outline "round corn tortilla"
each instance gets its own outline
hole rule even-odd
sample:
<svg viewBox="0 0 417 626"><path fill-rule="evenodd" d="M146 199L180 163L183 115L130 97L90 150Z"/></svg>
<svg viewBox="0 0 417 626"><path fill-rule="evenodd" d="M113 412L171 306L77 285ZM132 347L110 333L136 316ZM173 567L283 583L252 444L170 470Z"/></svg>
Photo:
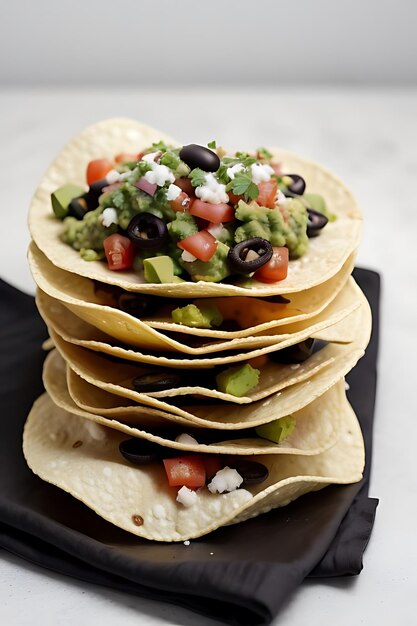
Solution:
<svg viewBox="0 0 417 626"><path fill-rule="evenodd" d="M291 327L291 332L276 336L273 342L269 341L266 346L255 338L235 339L225 343L224 352L211 354L214 346L202 346L196 356L180 353L172 354L141 352L127 346L115 345L112 337L104 334L95 327L83 321L61 304L38 290L36 301L39 311L50 329L52 338L58 335L68 343L96 352L139 363L182 369L210 368L218 365L237 363L282 349L311 337L319 338L331 342L349 343L355 339L355 329L351 318L359 309L365 297L351 277L344 289L325 311L312 320L305 320Z"/></svg>
<svg viewBox="0 0 417 626"><path fill-rule="evenodd" d="M43 375L46 390L54 404L69 414L77 415L97 424L115 429L130 436L148 440L163 446L179 450L206 453L250 455L255 454L300 454L311 455L321 453L336 443L340 429L340 407L346 401L343 382L338 383L322 396L300 411L293 414L297 424L292 434L279 444L255 436L229 440L223 431L224 440L208 444L187 444L176 442L172 437L168 439L166 435L168 428L172 430L173 416L169 414L153 416L147 415L144 420L138 420L137 425L132 427L119 421L89 413L79 408L72 399L68 390L65 363L55 350L46 359ZM176 433L186 432L190 435L190 423L182 421L183 428ZM191 432L198 442L202 429ZM146 426L152 430L146 431Z"/></svg>
<svg viewBox="0 0 417 626"><path fill-rule="evenodd" d="M233 319L242 326L242 330L234 331L226 331L211 329L192 328L180 324L172 323L171 312L178 304L172 306L165 316L139 319L111 306L103 295L98 293L92 280L55 267L32 241L29 249L28 258L33 277L40 289L72 310L79 317L121 341L128 341L138 347L157 349L163 340L163 348L167 350L167 341L160 334L148 330L148 326L155 329L210 338L227 339L250 337L262 332L303 321L319 314L325 310L345 286L354 266L355 254L351 255L337 274L321 285L292 295L290 305L268 303L256 298L240 297L203 300L217 306L225 319Z"/></svg>
<svg viewBox="0 0 417 626"><path fill-rule="evenodd" d="M264 284L251 280L245 287L226 283L190 282L167 284L150 284L145 282L141 272L126 271L120 272L110 271L104 262L85 262L77 251L62 242L60 236L63 230L62 222L53 215L50 195L59 187L69 182L84 186L86 166L91 159L101 157L113 158L116 153L138 151L161 139L173 144L178 144L160 132L130 119L115 118L102 121L85 129L69 142L51 165L41 181L31 203L29 214L29 227L33 240L54 265L70 272L132 291L188 298L208 296L234 296L238 295L263 296L298 292L325 282L337 273L359 244L362 216L355 200L348 188L333 174L318 164L280 149L270 149L276 160L285 163L285 171L297 173L306 179L308 192L323 194L331 212L337 216L336 221L329 223L318 237L310 239L308 252L301 258L290 262L288 276L285 280L272 284Z"/></svg>
<svg viewBox="0 0 417 626"><path fill-rule="evenodd" d="M225 340L200 339L200 346L194 347L188 344L188 337L177 333L176 337L183 337L183 341L174 339L160 331L152 328L141 320L113 307L91 304L75 298L78 286L82 292L83 286L78 283L85 280L75 276L75 283L69 288L67 277L72 275L59 270L52 282L45 278L45 274L34 260L34 256L30 250L29 257L33 274L38 286L38 307L45 316L59 321L51 321L52 326L61 326L59 319L67 318L64 326L68 329L70 315L65 311L64 306L79 319L83 320L100 331L95 333L87 330L86 326L74 321L72 325L74 334L84 339L87 335L95 342L109 343L114 339L145 350L174 351L192 355L201 355L226 351L267 346L289 338L296 333L311 327L312 332L329 327L347 315L358 306L358 292L353 280L347 276L343 287L331 301L326 309L311 317L276 327L272 323L267 329L252 336L230 338L226 336ZM344 332L334 338L330 336L329 341L351 341L350 337L343 334L349 332L347 327ZM56 272L52 265L53 271L49 271L49 276ZM71 296L66 294L70 288Z"/></svg>
<svg viewBox="0 0 417 626"><path fill-rule="evenodd" d="M240 429L264 424L299 410L323 394L346 375L363 355L369 340L371 328L371 315L369 306L366 299L361 308L361 316L358 320L357 336L354 342L344 345L329 344L318 353L323 361L330 360L327 365L311 377L271 394L268 398L247 404L227 403L223 401L200 403L190 399L190 404L180 406L132 390L122 386L123 380L115 382L117 374L117 364L97 366L97 361L92 354L70 345L57 337L57 346L68 365L78 376L69 380L69 392L76 404L88 412L115 417L131 424L138 420L138 414L148 407L176 415L194 424L219 429ZM86 387L78 384L80 378L90 384ZM141 406L129 406L134 403Z"/></svg>
<svg viewBox="0 0 417 626"><path fill-rule="evenodd" d="M118 452L118 446L125 436L115 430L96 425L92 431L90 421L59 409L45 393L34 404L25 426L23 440L24 455L31 470L41 478L71 494L109 522L129 532L146 539L169 542L183 541L202 536L224 525L240 522L286 504L306 493L320 489L330 484L346 484L361 480L364 463L364 447L360 428L354 413L347 401L340 405L341 435L337 443L327 451L314 456L288 455L260 455L257 459L269 468L269 478L261 484L223 494L211 494L205 487L197 491L197 504L187 508L176 501L176 490L169 487L162 464L156 463L145 466L129 466Z"/></svg>

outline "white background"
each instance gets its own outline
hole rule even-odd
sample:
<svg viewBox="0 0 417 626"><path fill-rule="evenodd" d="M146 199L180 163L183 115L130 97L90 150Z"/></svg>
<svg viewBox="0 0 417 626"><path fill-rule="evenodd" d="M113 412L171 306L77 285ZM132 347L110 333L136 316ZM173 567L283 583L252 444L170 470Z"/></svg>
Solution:
<svg viewBox="0 0 417 626"><path fill-rule="evenodd" d="M417 341L417 255L416 251L417 215L416 173L417 169L416 2L362 1L226 2L111 2L106 1L0 2L0 171L2 242L0 249L0 276L25 290L34 290L24 257L28 241L26 214L32 192L51 160L69 138L87 124L112 115L130 115L185 141L205 143L215 137L220 143L250 148L262 145L279 145L317 160L336 172L351 187L364 211L364 232L357 262L381 272L383 280L382 325L373 468L370 495L381 498L375 528L365 555L365 569L358 579L305 583L290 600L275 622L283 626L411 625L415 623L417 489L415 451L417 432L415 392ZM74 581L37 568L0 551L0 623L18 626L82 625L92 622L109 625L215 624L189 612Z"/></svg>
<svg viewBox="0 0 417 626"><path fill-rule="evenodd" d="M417 80L417 40L416 36L417 4L414 0L195 0L17 0L1 0L0 81L9 85L28 84L37 86L41 84L130 85L137 87L144 85L245 85L248 90L257 85L306 84L410 84Z"/></svg>

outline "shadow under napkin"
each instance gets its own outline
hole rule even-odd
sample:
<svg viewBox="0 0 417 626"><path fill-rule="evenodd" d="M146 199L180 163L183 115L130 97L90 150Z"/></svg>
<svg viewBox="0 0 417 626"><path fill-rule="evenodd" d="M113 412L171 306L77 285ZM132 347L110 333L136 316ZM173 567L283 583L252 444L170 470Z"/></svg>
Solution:
<svg viewBox="0 0 417 626"><path fill-rule="evenodd" d="M44 355L39 347L48 334L35 308L33 299L0 281L0 546L32 562L75 578L179 605L232 624L252 625L269 623L305 576L330 577L358 574L362 568L362 556L370 535L378 501L367 497L368 491L376 384L380 281L377 273L356 268L354 276L369 300L373 314L373 333L366 355L348 377L351 388L348 395L361 423L366 445L367 462L364 480L359 485L333 486L305 496L286 507L240 524L219 529L206 537L192 541L190 545L157 543L140 539L111 525L66 493L42 481L27 468L21 450L22 429L32 402L42 392L41 371Z"/></svg>

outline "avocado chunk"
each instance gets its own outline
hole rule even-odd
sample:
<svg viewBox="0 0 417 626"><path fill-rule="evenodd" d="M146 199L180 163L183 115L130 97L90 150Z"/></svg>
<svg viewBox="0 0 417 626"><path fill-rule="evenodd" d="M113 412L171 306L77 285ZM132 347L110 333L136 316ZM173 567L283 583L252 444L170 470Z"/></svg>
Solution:
<svg viewBox="0 0 417 626"><path fill-rule="evenodd" d="M238 397L244 396L247 392L256 387L259 381L260 371L247 364L244 365L232 367L225 370L216 376L217 387L219 391Z"/></svg>
<svg viewBox="0 0 417 626"><path fill-rule="evenodd" d="M213 305L205 305L203 304L198 307L194 304L190 304L184 307L179 307L172 311L172 316L173 322L195 328L205 328L209 329L214 326L218 326L222 323L223 319L217 307Z"/></svg>
<svg viewBox="0 0 417 626"><path fill-rule="evenodd" d="M296 419L291 415L286 416L263 425L259 426L255 429L258 436L276 443L279 443L291 435L295 428L296 424Z"/></svg>
<svg viewBox="0 0 417 626"><path fill-rule="evenodd" d="M72 200L84 194L85 190L82 188L73 184L69 183L55 190L51 195L52 206L55 216L59 219L63 220L69 214L69 205Z"/></svg>
<svg viewBox="0 0 417 626"><path fill-rule="evenodd" d="M305 193L302 197L305 201L307 207L312 209L325 215L330 221L334 221L337 219L336 215L330 213L327 207L325 200L321 195L312 193Z"/></svg>
<svg viewBox="0 0 417 626"><path fill-rule="evenodd" d="M149 283L164 283L183 282L183 280L174 274L174 264L171 258L167 256L158 256L149 258L143 260L144 273L145 281Z"/></svg>
<svg viewBox="0 0 417 626"><path fill-rule="evenodd" d="M229 276L232 272L227 259L229 250L229 246L218 241L216 252L209 261L205 262L197 259L191 262L185 261L180 257L179 262L184 269L188 272L194 282L200 281L214 282L218 282Z"/></svg>

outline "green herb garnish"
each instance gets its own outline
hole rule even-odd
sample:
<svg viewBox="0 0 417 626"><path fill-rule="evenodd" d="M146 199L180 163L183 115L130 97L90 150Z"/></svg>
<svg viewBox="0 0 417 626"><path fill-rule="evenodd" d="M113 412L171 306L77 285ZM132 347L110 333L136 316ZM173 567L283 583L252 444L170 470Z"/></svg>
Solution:
<svg viewBox="0 0 417 626"><path fill-rule="evenodd" d="M189 177L193 186L193 187L197 187L202 186L205 184L205 180L206 172L199 168L195 168L190 172Z"/></svg>
<svg viewBox="0 0 417 626"><path fill-rule="evenodd" d="M249 174L245 172L238 172L233 180L229 182L226 188L226 191L232 191L236 195L243 195L245 200L245 201L252 200L256 199L259 194L259 189L257 185L253 182Z"/></svg>
<svg viewBox="0 0 417 626"><path fill-rule="evenodd" d="M258 148L257 153L258 157L262 159L270 160L273 156L271 152L270 152L264 147L260 147L262 148Z"/></svg>

